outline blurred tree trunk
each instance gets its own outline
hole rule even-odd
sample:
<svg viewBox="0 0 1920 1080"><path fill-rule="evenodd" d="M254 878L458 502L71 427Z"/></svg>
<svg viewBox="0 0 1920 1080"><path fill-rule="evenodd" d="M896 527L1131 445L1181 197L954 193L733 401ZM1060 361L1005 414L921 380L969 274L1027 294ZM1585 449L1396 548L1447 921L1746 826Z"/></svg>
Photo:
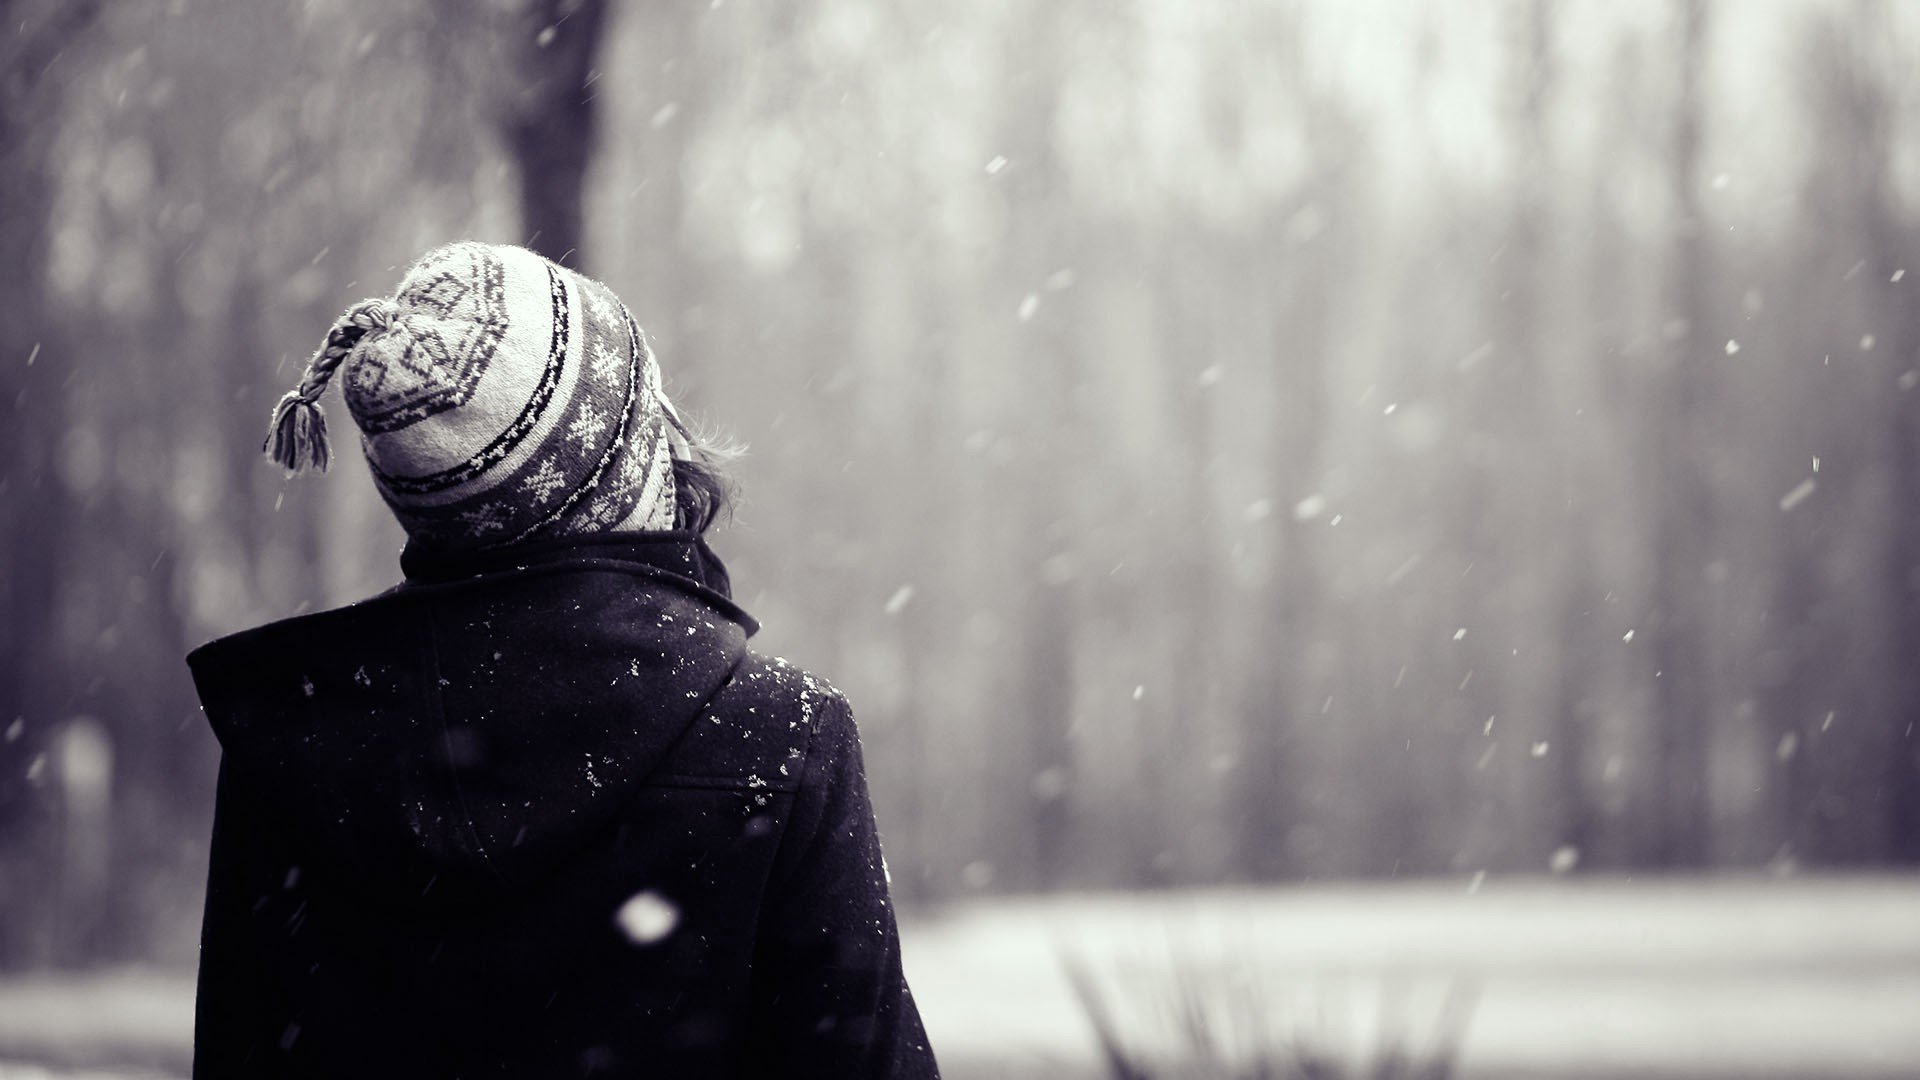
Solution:
<svg viewBox="0 0 1920 1080"><path fill-rule="evenodd" d="M1341 222L1335 177L1322 175L1299 195L1292 214L1275 215L1265 246L1277 293L1267 360L1271 370L1266 408L1273 417L1266 469L1274 501L1272 562L1252 597L1254 654L1244 675L1239 712L1244 729L1237 795L1240 863L1255 880L1270 880L1307 869L1290 838L1296 828L1307 824L1309 801L1300 794L1310 784L1311 746L1298 732L1300 703L1322 687L1302 685L1315 674L1307 660L1312 621L1321 613L1318 534L1327 526L1316 514L1301 521L1292 508L1310 495L1320 468L1326 429L1326 369L1329 361L1334 272L1328 262L1340 254L1331 238L1321 237L1308 248L1285 240L1293 214L1322 215Z"/></svg>
<svg viewBox="0 0 1920 1080"><path fill-rule="evenodd" d="M1907 390L1881 396L1887 414L1881 418L1882 460L1890 471L1891 496L1887 502L1891 516L1885 531L1883 577L1891 592L1887 608L1889 619L1880 661L1887 683L1886 724L1889 749L1884 760L1887 820L1885 828L1892 847L1884 856L1899 865L1920 867L1920 405L1913 384L1915 370L1920 370L1920 304L1907 297L1892 305L1900 334L1882 367L1886 381ZM1911 256L1916 245L1910 242L1906 252Z"/></svg>
<svg viewBox="0 0 1920 1080"><path fill-rule="evenodd" d="M724 33L705 34L708 19L718 17L708 0L651 0L624 8L612 28L605 62L618 77L608 83L621 89L606 102L617 130L601 150L607 172L626 181L597 204L595 272L617 285L662 356L668 389L682 411L702 412L708 373L701 361L724 335L700 317L703 311L725 306L727 293L709 288L711 254L685 243L688 158L695 138L705 130L721 73L736 69L738 41ZM765 33L766 46L753 55L762 78L807 81L819 76L802 68L793 51L779 48L795 36L794 24L805 16L804 4L778 4L760 10L731 12L732 21Z"/></svg>
<svg viewBox="0 0 1920 1080"><path fill-rule="evenodd" d="M60 68L102 12L103 3L80 0L36 3L13 0L0 4L6 30L0 55L0 263L9 268L8 286L0 291L0 326L8 327L4 356L0 356L0 469L0 506L4 506L4 561L0 563L0 911L0 971L45 958L44 924L47 810L43 797L45 741L64 706L61 633L55 608L71 502L53 467L65 425L66 382L72 370L61 328L49 312L46 279L54 190L49 164L65 97Z"/></svg>
<svg viewBox="0 0 1920 1080"><path fill-rule="evenodd" d="M1488 744L1468 785L1474 816L1499 826L1475 831L1457 854L1468 866L1539 865L1549 768L1532 754L1544 742L1551 753L1551 719L1530 671L1543 657L1514 655L1551 639L1552 626L1530 626L1536 608L1547 607L1540 575L1547 555L1537 550L1546 491L1541 464L1550 452L1538 442L1545 397L1540 325L1549 290L1541 279L1547 215L1548 151L1544 112L1553 74L1545 0L1503 7L1504 101L1502 133L1512 151L1513 167L1487 240L1487 271L1479 286L1487 338L1485 352L1463 367L1455 397L1460 497L1448 517L1443 545L1459 562L1446 615L1456 635L1441 662L1460 710L1481 722Z"/></svg>
<svg viewBox="0 0 1920 1080"><path fill-rule="evenodd" d="M1200 810L1190 798L1201 782L1197 751L1209 741L1218 646L1216 586L1221 571L1210 467L1217 448L1212 409L1221 355L1215 296L1204 271L1206 246L1225 239L1211 236L1201 222L1170 227L1153 260L1160 272L1157 356L1158 397L1164 404L1168 435L1159 467L1171 470L1163 506L1157 507L1162 541L1139 627L1167 651L1166 687L1155 686L1147 709L1148 737L1140 748L1140 792L1147 809L1137 826L1134 883L1151 886L1174 884L1195 859L1182 837Z"/></svg>
<svg viewBox="0 0 1920 1080"><path fill-rule="evenodd" d="M508 48L519 60L521 78L500 119L503 141L519 177L522 234L526 245L559 263L582 266L580 251L584 241L584 181L597 144L596 95L590 84L603 35L607 0L532 0L516 26L510 24Z"/></svg>
<svg viewBox="0 0 1920 1080"><path fill-rule="evenodd" d="M1699 197L1699 165L1702 143L1703 81L1708 15L1706 0L1682 0L1677 54L1679 81L1669 152L1668 186L1674 209L1674 235L1665 279L1672 306L1667 311L1665 367L1653 404L1655 454L1649 486L1659 500L1653 548L1655 562L1653 651L1657 692L1652 829L1643 857L1650 865L1674 868L1699 866L1707 860L1709 839L1708 762L1711 709L1704 578L1709 538L1715 525L1713 493L1704 478L1710 353L1707 232Z"/></svg>
<svg viewBox="0 0 1920 1080"><path fill-rule="evenodd" d="M902 597L905 608L895 610L900 623L902 705L894 734L893 781L885 786L901 793L891 831L901 836L908 875L897 880L896 889L905 900L925 900L930 894L937 854L928 846L935 804L927 734L937 729L952 676L947 669L959 628L954 614L964 608L948 570L961 560L953 544L956 533L954 493L962 482L946 449L959 443L952 422L955 382L947 294L924 275L910 284L919 326L933 329L888 359L922 355L925 363L910 376L907 406L900 414L905 423L893 428L903 436L904 452L897 456L903 475L900 486L906 495L894 544L895 578L914 591ZM880 508L871 517L882 521L890 512Z"/></svg>
<svg viewBox="0 0 1920 1080"><path fill-rule="evenodd" d="M1028 885L1045 888L1061 882L1068 868L1075 773L1070 733L1075 703L1074 627L1077 605L1081 522L1073 484L1085 435L1076 398L1081 378L1070 316L1058 303L1033 307L1046 274L1073 261L1062 249L1071 213L1055 142L1066 24L1079 5L1066 3L1031 8L1015 38L1023 43L1000 114L1001 145L1005 146L1007 221L1000 267L1001 303L1025 315L1019 341L1028 359L1015 367L1027 373L1020 445L1025 461L1014 511L1025 525L1015 534L1026 549L1014 552L1020 574L1031 582L1019 602L1016 630L1018 665L1012 680L1016 700L1009 713L1025 725L1025 738L1010 740L1025 782L1019 785L1030 839L1020 875Z"/></svg>
<svg viewBox="0 0 1920 1080"><path fill-rule="evenodd" d="M1838 406L1813 415L1819 436L1818 495L1808 475L1809 508L1795 511L1782 527L1790 554L1779 586L1789 665L1780 738L1799 751L1782 754L1789 766L1789 854L1827 865L1863 866L1920 861L1920 759L1914 724L1920 716L1920 684L1916 521L1914 364L1920 348L1920 309L1910 300L1918 237L1901 215L1898 165L1905 110L1899 87L1910 74L1898 23L1883 4L1861 0L1808 25L1809 116L1818 132L1803 195L1809 211L1807 264L1825 254L1834 289L1816 300L1824 357L1806 396Z"/></svg>
<svg viewBox="0 0 1920 1080"><path fill-rule="evenodd" d="M1316 494L1329 418L1328 377L1334 354L1334 312L1354 263L1351 174L1358 148L1355 126L1339 100L1315 89L1303 56L1299 15L1276 10L1256 33L1284 71L1290 106L1306 135L1312 165L1295 190L1273 199L1247 248L1248 274L1266 293L1270 314L1262 335L1267 393L1253 406L1269 418L1262 470L1272 504L1268 514L1268 564L1248 597L1250 647L1235 691L1240 753L1232 794L1237 862L1256 881L1310 872L1312 854L1292 841L1317 834L1311 827L1314 747L1301 732L1301 702L1322 700L1330 688L1309 660L1312 627L1325 613L1322 592L1324 518L1293 513L1300 501Z"/></svg>
<svg viewBox="0 0 1920 1080"><path fill-rule="evenodd" d="M1564 591L1562 648L1586 649L1584 677L1570 678L1561 695L1562 717L1578 714L1587 727L1589 757L1604 758L1598 787L1590 793L1589 812L1567 836L1585 870L1632 865L1640 838L1633 827L1633 783L1624 775L1625 749L1619 736L1604 730L1605 715L1617 708L1622 685L1636 680L1636 658L1614 634L1606 611L1615 594L1604 587L1631 541L1632 530L1618 527L1616 441L1644 423L1639 376L1626 361L1635 352L1635 319L1630 318L1633 274L1646 248L1633 237L1621 170L1592 170L1586 217L1591 239L1580 279L1590 337L1585 358L1591 373L1584 425L1577 426L1565 484L1573 499L1572 527L1579 531L1570 557L1581 583ZM1608 102L1599 145L1618 155L1643 150L1649 123L1643 106L1616 94ZM1618 85L1637 85L1645 78L1643 44L1637 37L1618 42L1609 61L1609 77Z"/></svg>
<svg viewBox="0 0 1920 1080"><path fill-rule="evenodd" d="M1550 112L1558 89L1552 3L1532 0L1519 19L1518 107L1511 118L1519 157L1504 266L1502 317L1496 321L1496 362L1506 377L1499 389L1512 395L1504 420L1510 483L1502 486L1518 495L1500 553L1507 596L1501 626L1507 637L1492 659L1505 673L1502 702L1512 746L1528 746L1527 758L1511 752L1505 760L1522 770L1512 787L1520 806L1540 809L1512 817L1537 819L1537 829L1515 831L1516 861L1526 867L1546 866L1549 849L1568 845L1582 851L1595 829L1585 786L1586 735L1580 705L1586 669L1594 654L1587 632L1588 560L1579 555L1586 541L1574 503L1583 496L1571 481L1571 459L1563 431L1573 408L1559 393L1551 363L1554 214ZM1532 757L1536 748L1545 749L1544 762Z"/></svg>
<svg viewBox="0 0 1920 1080"><path fill-rule="evenodd" d="M1884 508L1877 548L1886 595L1875 598L1882 629L1866 681L1872 684L1870 730L1859 740L1867 744L1856 760L1877 791L1872 801L1886 818L1871 830L1884 841L1854 854L1854 861L1920 865L1920 611L1920 400L1920 306L1904 281L1920 271L1920 236L1899 218L1894 164L1901 150L1894 140L1912 128L1901 126L1898 81L1904 61L1897 28L1883 3L1862 0L1853 10L1862 53L1839 74L1852 88L1847 127L1859 169L1853 205L1870 264L1874 299L1870 311L1880 329L1879 362L1873 370L1875 408L1861 461L1867 464L1867 503Z"/></svg>

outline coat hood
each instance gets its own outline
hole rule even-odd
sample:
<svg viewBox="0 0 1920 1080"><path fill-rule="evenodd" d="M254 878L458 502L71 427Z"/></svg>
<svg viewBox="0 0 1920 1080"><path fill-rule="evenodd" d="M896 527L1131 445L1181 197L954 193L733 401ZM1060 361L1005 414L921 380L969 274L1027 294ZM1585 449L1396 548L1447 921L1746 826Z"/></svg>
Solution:
<svg viewBox="0 0 1920 1080"><path fill-rule="evenodd" d="M697 536L685 532L550 544L446 557L412 547L402 556L409 582L369 601L260 627L211 642L187 657L205 710L223 749L223 783L251 786L282 827L299 832L296 847L339 862L364 888L401 902L435 906L475 900L520 886L595 836L666 755L740 662L756 624L728 599L725 571Z"/></svg>

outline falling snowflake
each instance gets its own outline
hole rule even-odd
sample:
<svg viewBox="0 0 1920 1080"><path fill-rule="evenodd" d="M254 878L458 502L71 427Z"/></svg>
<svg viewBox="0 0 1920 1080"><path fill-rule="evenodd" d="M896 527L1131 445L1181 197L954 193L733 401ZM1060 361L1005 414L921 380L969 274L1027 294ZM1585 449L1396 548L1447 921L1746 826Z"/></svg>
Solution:
<svg viewBox="0 0 1920 1080"><path fill-rule="evenodd" d="M912 584L903 584L891 594L884 606L884 613L890 616L897 615L904 610L915 594Z"/></svg>
<svg viewBox="0 0 1920 1080"><path fill-rule="evenodd" d="M1571 871L1577 866L1580 859L1580 852L1578 848L1572 845L1562 845L1553 852L1549 860L1549 870L1555 874L1565 874Z"/></svg>
<svg viewBox="0 0 1920 1080"><path fill-rule="evenodd" d="M680 917L679 909L669 900L654 890L643 890L626 900L616 912L615 923L632 944L643 947L657 944L665 940L677 927Z"/></svg>

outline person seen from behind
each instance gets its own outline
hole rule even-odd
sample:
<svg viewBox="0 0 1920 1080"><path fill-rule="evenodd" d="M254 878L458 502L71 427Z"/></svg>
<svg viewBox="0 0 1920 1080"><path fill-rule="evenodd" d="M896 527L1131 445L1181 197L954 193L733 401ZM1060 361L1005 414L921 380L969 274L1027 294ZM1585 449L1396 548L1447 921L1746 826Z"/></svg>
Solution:
<svg viewBox="0 0 1920 1080"><path fill-rule="evenodd" d="M907 982L855 725L846 699L823 679L747 647L756 622L730 599L728 576L704 536L727 509L728 482L665 395L658 362L624 304L603 285L519 248L460 242L425 254L392 295L349 308L274 415L268 450L285 468L326 467L330 452L319 398L339 381L377 488L407 533L402 584L370 600L237 633L198 648L187 659L222 751L198 983L195 1080L247 1077L938 1077Z"/></svg>

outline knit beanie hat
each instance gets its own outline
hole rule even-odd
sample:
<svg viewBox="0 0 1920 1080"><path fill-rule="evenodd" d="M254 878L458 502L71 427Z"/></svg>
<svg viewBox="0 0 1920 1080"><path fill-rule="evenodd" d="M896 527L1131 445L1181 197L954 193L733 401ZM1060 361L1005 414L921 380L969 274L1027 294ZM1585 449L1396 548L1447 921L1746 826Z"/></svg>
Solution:
<svg viewBox="0 0 1920 1080"><path fill-rule="evenodd" d="M607 532L658 531L674 528L676 502L671 459L691 457L686 430L662 389L659 365L626 307L607 287L522 248L462 242L429 251L408 271L392 298L361 301L340 316L297 387L274 410L266 452L287 469L327 468L330 453L319 399L336 372L378 490L413 540L440 549L496 547L532 539Z"/></svg>

